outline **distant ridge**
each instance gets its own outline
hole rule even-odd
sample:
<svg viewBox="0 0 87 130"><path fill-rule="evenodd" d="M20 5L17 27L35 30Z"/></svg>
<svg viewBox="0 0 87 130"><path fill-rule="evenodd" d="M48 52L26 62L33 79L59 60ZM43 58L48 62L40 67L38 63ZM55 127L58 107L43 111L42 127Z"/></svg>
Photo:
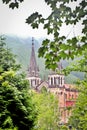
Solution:
<svg viewBox="0 0 87 130"><path fill-rule="evenodd" d="M18 56L16 58L18 63L21 64L22 68L22 71L27 72L28 67L30 59L31 48L32 42L32 37L30 37L24 38L13 35L4 35L6 39L6 46L11 49L14 54ZM45 76L47 78L48 73L49 75L49 70L45 69L45 63L43 58L38 58L38 50L42 43L43 38L37 39L34 38L35 55L36 57L37 63L39 67L40 71L40 75L43 80ZM74 72L71 74L66 77L65 76L65 81L68 83L74 83L78 78L82 79L83 78L83 74L78 72L78 73L76 72ZM63 62L63 67L66 67L68 64L68 62L64 61Z"/></svg>

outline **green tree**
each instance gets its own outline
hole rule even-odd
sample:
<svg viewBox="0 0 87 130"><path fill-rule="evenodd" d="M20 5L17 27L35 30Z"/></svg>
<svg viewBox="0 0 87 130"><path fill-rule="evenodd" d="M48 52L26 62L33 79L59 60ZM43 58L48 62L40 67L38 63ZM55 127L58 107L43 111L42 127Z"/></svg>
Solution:
<svg viewBox="0 0 87 130"><path fill-rule="evenodd" d="M43 41L42 46L39 50L39 55L40 57L44 57L46 60L46 67L49 68L55 69L57 66L57 62L61 60L59 59L69 59L69 58L73 59L76 55L81 54L82 54L83 50L87 47L87 10L87 1L85 0L80 0L79 2L76 0L45 0L46 4L51 7L51 13L47 18L43 18L42 14L40 14L37 12L34 13L26 19L26 23L30 24L32 27L33 28L38 28L40 24L43 24L43 28L48 30L47 31L48 35L51 34L53 34L53 40L47 39ZM77 22L81 22L83 26L82 29L81 44L77 43L79 42L77 37L75 36L72 37L74 38L68 39L65 35L60 36L60 30L64 23L65 25L66 23L66 30L68 25L76 26L79 23ZM15 0L13 3L12 0L2 0L4 4L5 3L10 5L8 6L13 9L15 7L19 8L18 7L19 3L24 1L22 0ZM72 4L74 4L74 8L72 8Z"/></svg>
<svg viewBox="0 0 87 130"><path fill-rule="evenodd" d="M73 127L75 129L82 130L86 130L87 128L87 122L86 124L87 120L87 49L85 49L83 53L83 55L80 59L73 63L65 69L66 74L71 72L72 71L77 71L84 72L84 78L81 82L80 79L78 82L77 80L79 94L75 107L72 113L72 117L71 115L69 122Z"/></svg>
<svg viewBox="0 0 87 130"><path fill-rule="evenodd" d="M69 122L75 129L82 130L86 130L87 128L87 122L86 124L87 120L87 82L84 81L82 81L79 86L80 87L79 90L80 88L79 96L74 109L72 113L72 115ZM87 81L87 79L85 80Z"/></svg>
<svg viewBox="0 0 87 130"><path fill-rule="evenodd" d="M21 65L17 65L16 62L15 58L16 56L12 54L10 49L6 48L5 38L2 36L0 36L0 69L1 67L3 71L6 71L11 69L15 71L19 70L20 66Z"/></svg>
<svg viewBox="0 0 87 130"><path fill-rule="evenodd" d="M10 54L12 53L8 51L8 57L7 54L7 50L4 45L5 45L4 40L1 36L0 39L0 129L4 130L9 129L14 130L12 129L23 130L29 130L33 129L34 125L35 125L36 113L35 104L33 102L31 93L29 91L29 84L27 80L26 81L24 75L19 73L20 72L16 70L19 68L18 64L17 66L16 64L13 55ZM16 67L18 66L18 68Z"/></svg>
<svg viewBox="0 0 87 130"><path fill-rule="evenodd" d="M36 123L35 130L58 130L59 126L58 125L59 121L59 117L58 104L58 100L55 96L55 95L52 94L45 91L41 93L35 93L34 91L33 97L33 101L34 99L37 108L38 114Z"/></svg>

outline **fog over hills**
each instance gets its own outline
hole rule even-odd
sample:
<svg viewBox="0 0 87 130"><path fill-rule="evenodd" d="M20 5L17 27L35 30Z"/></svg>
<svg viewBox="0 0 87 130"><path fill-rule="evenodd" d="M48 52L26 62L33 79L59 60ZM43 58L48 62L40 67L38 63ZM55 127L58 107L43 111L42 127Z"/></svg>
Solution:
<svg viewBox="0 0 87 130"><path fill-rule="evenodd" d="M21 63L22 68L22 72L23 70L26 74L29 64L31 51L32 41L32 37L22 38L23 37L18 37L14 35L5 35L6 41L6 47L11 49L11 50L16 56L17 61L20 65ZM47 80L47 75L49 74L49 70L45 69L45 60L42 58L38 58L38 49L41 45L42 44L43 38L39 38L41 39L34 39L34 44L35 52L37 63L37 64L39 67L41 79L42 77L44 80L44 76ZM66 77L65 76L65 81L68 83L72 83L78 79L78 78L82 79L83 78L83 74L78 72L78 73L76 72L72 72L71 74ZM68 61L63 61L62 63L64 68L65 67L68 65Z"/></svg>

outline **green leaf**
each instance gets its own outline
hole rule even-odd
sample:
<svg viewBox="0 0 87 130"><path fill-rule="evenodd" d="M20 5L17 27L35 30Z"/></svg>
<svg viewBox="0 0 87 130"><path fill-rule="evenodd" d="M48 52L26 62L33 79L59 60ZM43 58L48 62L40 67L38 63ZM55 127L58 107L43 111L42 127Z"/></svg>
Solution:
<svg viewBox="0 0 87 130"><path fill-rule="evenodd" d="M70 47L69 46L65 44L61 44L60 47L60 49L65 50L66 50Z"/></svg>
<svg viewBox="0 0 87 130"><path fill-rule="evenodd" d="M14 9L15 7L15 3L11 2L13 3L10 3L9 8L10 8Z"/></svg>
<svg viewBox="0 0 87 130"><path fill-rule="evenodd" d="M50 41L49 39L45 39L42 44L43 46L47 46Z"/></svg>
<svg viewBox="0 0 87 130"><path fill-rule="evenodd" d="M20 0L18 1L23 2L25 0Z"/></svg>
<svg viewBox="0 0 87 130"><path fill-rule="evenodd" d="M19 6L18 2L16 2L15 5L16 8L20 7Z"/></svg>
<svg viewBox="0 0 87 130"><path fill-rule="evenodd" d="M38 26L37 22L33 23L30 25L34 28L32 29L37 28L38 28Z"/></svg>
<svg viewBox="0 0 87 130"><path fill-rule="evenodd" d="M34 13L26 19L26 23L31 24L37 19L39 15L38 12L36 12Z"/></svg>
<svg viewBox="0 0 87 130"><path fill-rule="evenodd" d="M5 3L8 4L11 0L2 0L4 4Z"/></svg>

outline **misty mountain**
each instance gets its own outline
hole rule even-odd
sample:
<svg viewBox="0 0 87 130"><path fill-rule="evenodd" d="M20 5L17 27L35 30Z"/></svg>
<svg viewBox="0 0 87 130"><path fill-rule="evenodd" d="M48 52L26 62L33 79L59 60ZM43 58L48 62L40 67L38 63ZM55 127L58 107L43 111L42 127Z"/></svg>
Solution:
<svg viewBox="0 0 87 130"><path fill-rule="evenodd" d="M32 43L32 37L24 38L11 35L5 35L6 41L6 47L11 49L11 50L16 56L17 63L21 64L22 70L22 72L23 70L26 74L29 66L30 58ZM47 79L47 75L49 74L49 70L45 69L45 60L42 58L38 58L38 50L42 43L43 38L39 38L41 39L34 39L34 44L35 52L37 63L38 67L39 65L40 75L43 80L44 78ZM72 83L76 81L79 77L81 79L83 78L83 74L78 72L79 73L75 72L72 72L71 74L65 77L65 81L68 83ZM63 67L66 67L68 65L68 61L62 61Z"/></svg>

